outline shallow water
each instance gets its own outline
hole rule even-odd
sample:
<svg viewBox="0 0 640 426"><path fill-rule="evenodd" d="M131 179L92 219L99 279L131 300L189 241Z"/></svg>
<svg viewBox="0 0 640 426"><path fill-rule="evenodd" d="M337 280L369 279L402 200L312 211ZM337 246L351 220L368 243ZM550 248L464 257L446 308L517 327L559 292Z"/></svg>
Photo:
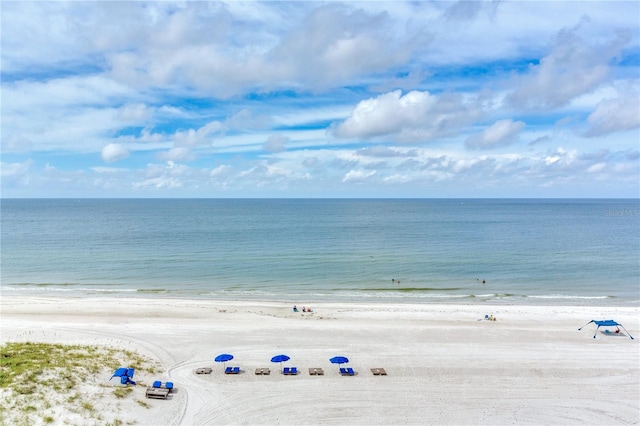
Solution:
<svg viewBox="0 0 640 426"><path fill-rule="evenodd" d="M638 305L640 298L640 200L392 200L224 199L102 199L24 200L4 199L1 206L2 292L61 294L67 296L113 294L207 298L318 301L323 300L397 302Z"/></svg>

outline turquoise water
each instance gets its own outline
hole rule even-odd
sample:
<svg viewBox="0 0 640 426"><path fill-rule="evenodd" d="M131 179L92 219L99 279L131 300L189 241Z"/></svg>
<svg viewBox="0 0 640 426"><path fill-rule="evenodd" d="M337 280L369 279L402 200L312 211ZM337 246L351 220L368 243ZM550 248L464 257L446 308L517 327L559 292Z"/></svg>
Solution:
<svg viewBox="0 0 640 426"><path fill-rule="evenodd" d="M239 200L139 199L26 200L4 199L1 205L1 293L55 294L70 297L89 295L127 295L294 301L365 301L378 302L638 305L640 301L640 200L347 200L269 199Z"/></svg>

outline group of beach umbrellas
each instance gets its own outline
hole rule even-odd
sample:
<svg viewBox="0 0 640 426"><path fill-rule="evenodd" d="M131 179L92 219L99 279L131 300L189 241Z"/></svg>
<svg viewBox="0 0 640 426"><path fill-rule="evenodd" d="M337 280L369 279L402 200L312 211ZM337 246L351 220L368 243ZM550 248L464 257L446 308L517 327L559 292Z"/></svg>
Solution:
<svg viewBox="0 0 640 426"><path fill-rule="evenodd" d="M285 362L291 359L289 356L282 354L275 356L271 358L271 362L276 363L280 363L281 372L282 370L282 362ZM226 368L226 362L232 360L234 357L230 354L221 354L215 357L215 362L221 362L225 363ZM334 364L340 364L338 365L344 364L349 362L348 358L341 356L337 356L330 359L329 361Z"/></svg>

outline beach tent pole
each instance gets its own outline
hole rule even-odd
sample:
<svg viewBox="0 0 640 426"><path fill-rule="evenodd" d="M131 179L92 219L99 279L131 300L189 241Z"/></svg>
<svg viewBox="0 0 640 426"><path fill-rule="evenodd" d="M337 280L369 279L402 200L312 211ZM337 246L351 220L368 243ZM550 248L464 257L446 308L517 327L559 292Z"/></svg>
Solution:
<svg viewBox="0 0 640 426"><path fill-rule="evenodd" d="M633 341L634 339L631 335L622 324L619 324L619 326L623 328L623 329L629 336Z"/></svg>
<svg viewBox="0 0 640 426"><path fill-rule="evenodd" d="M579 331L586 326L594 322L594 320L591 320L591 321L584 325L578 329Z"/></svg>
<svg viewBox="0 0 640 426"><path fill-rule="evenodd" d="M601 325L598 325L594 334L593 338L595 339L596 337L597 331L599 330L600 326Z"/></svg>

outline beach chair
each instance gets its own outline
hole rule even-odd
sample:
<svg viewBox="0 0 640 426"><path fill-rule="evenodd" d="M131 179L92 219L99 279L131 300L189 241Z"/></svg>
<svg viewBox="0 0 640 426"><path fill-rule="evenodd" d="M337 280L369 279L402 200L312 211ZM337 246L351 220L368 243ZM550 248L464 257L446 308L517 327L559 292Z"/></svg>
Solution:
<svg viewBox="0 0 640 426"><path fill-rule="evenodd" d="M136 385L136 382L131 379L130 377L126 376L121 376L120 379L122 385Z"/></svg>
<svg viewBox="0 0 640 426"><path fill-rule="evenodd" d="M165 382L163 386L163 383L160 381L154 381L152 385L152 388L155 389L167 389L170 393L173 388L174 387L173 382Z"/></svg>
<svg viewBox="0 0 640 426"><path fill-rule="evenodd" d="M225 370L225 374L239 374L240 370L240 367L227 367Z"/></svg>
<svg viewBox="0 0 640 426"><path fill-rule="evenodd" d="M322 368L318 368L314 369L316 370L316 375L324 375L324 372Z"/></svg>
<svg viewBox="0 0 640 426"><path fill-rule="evenodd" d="M209 374L213 371L212 370L211 368L199 368L197 369L196 369L195 373L200 375L201 374Z"/></svg>
<svg viewBox="0 0 640 426"><path fill-rule="evenodd" d="M387 375L387 374L384 368L372 368L371 370L374 375Z"/></svg>
<svg viewBox="0 0 640 426"><path fill-rule="evenodd" d="M290 368L288 367L284 367L283 372L284 375L289 375L290 373Z"/></svg>
<svg viewBox="0 0 640 426"><path fill-rule="evenodd" d="M270 369L268 368L263 368L262 370L262 374L265 375L270 375Z"/></svg>
<svg viewBox="0 0 640 426"><path fill-rule="evenodd" d="M351 368L340 368L340 374L344 376L354 376L355 374L354 370Z"/></svg>
<svg viewBox="0 0 640 426"><path fill-rule="evenodd" d="M291 367L290 371L290 375L297 375L298 373L297 367Z"/></svg>

